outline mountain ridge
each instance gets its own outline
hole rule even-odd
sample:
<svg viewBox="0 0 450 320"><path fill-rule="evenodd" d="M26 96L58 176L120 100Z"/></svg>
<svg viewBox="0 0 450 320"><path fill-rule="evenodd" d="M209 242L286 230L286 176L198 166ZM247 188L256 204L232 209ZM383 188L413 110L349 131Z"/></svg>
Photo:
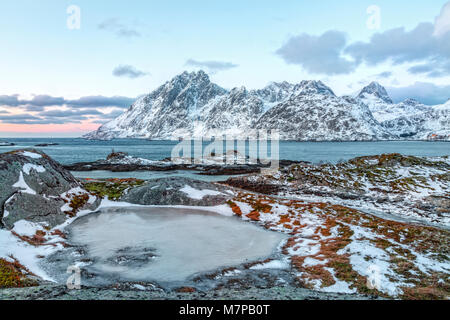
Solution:
<svg viewBox="0 0 450 320"><path fill-rule="evenodd" d="M432 134L450 141L450 132L448 123L450 108L426 106L412 99L395 104L389 96L385 88L375 81L361 90L354 96L336 96L332 89L320 81L306 79L294 85L286 81L270 83L262 89L250 90L243 86L227 90L213 83L205 72L201 70L197 72L182 72L150 93L139 98L123 114L83 137L89 139L142 138L160 140L177 140L181 138L215 137L225 135L240 139L246 139L253 130L278 130L281 140L316 141L359 141L394 140L412 138L428 139Z"/></svg>

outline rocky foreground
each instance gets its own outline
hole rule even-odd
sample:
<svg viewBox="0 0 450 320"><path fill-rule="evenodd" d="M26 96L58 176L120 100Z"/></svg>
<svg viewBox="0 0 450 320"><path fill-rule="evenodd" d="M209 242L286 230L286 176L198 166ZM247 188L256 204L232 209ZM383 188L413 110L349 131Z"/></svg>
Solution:
<svg viewBox="0 0 450 320"><path fill-rule="evenodd" d="M422 158L397 154L361 157L334 165L330 164L316 165L305 163L293 165L282 169L272 176L262 175L251 175L244 177L230 178L226 184L269 195L292 199L306 200L314 202L324 202L347 206L392 219L408 218L423 222L434 223L442 227L450 228L450 157Z"/></svg>
<svg viewBox="0 0 450 320"><path fill-rule="evenodd" d="M0 288L25 287L21 289L0 289L0 299L137 299L218 298L233 299L244 298L265 299L362 299L375 297L409 299L446 299L450 297L449 194L450 175L448 158L429 159L391 155L358 158L336 165L293 164L268 177L258 174L230 179L225 185L177 178L146 181L133 179L89 180L78 181L66 170L43 153L35 150L19 150L0 155ZM198 284L208 281L213 284L211 289L204 290L193 284L188 287L167 289L148 283L118 284L114 286L92 288L70 291L62 284L51 284L51 278L40 266L42 260L62 250L69 250L72 246L65 229L73 220L102 208L126 205L155 206L181 206L211 211L241 218L244 223L252 223L273 231L286 234L288 238L277 254L265 261L218 270L199 278Z"/></svg>

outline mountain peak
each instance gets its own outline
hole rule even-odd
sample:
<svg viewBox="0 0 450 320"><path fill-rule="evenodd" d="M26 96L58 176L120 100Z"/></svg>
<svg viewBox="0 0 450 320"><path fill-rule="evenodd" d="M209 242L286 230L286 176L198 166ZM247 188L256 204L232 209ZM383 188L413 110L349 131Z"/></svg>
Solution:
<svg viewBox="0 0 450 320"><path fill-rule="evenodd" d="M418 105L421 103L415 99L409 98L405 100L404 99L403 104L413 106Z"/></svg>
<svg viewBox="0 0 450 320"><path fill-rule="evenodd" d="M386 103L393 104L392 100L389 96L385 88L377 82L374 81L362 89L359 93L357 97L362 99L366 99L372 96L373 97L380 99L384 102Z"/></svg>
<svg viewBox="0 0 450 320"><path fill-rule="evenodd" d="M210 82L210 79L207 73L202 70L200 70L196 72L195 71L191 72L185 71L182 73L176 76L172 79L172 82L175 81L183 80L186 81L198 80L208 82Z"/></svg>
<svg viewBox="0 0 450 320"><path fill-rule="evenodd" d="M298 94L323 94L335 96L334 92L327 86L321 81L311 80L304 80L297 84L294 89L297 95Z"/></svg>

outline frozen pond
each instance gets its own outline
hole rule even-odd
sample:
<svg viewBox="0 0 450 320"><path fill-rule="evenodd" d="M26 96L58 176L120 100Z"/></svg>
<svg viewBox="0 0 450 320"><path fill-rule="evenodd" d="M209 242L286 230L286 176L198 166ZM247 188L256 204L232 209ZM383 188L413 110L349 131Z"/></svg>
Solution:
<svg viewBox="0 0 450 320"><path fill-rule="evenodd" d="M195 274L214 270L221 267L239 265L246 262L263 259L273 254L277 247L285 238L283 234L267 231L257 226L234 217L227 217L208 212L193 210L166 208L116 208L102 211L79 219L70 227L70 239L73 244L85 247L87 256L94 262L90 267L97 273L108 275L112 278L129 281L153 281L162 282L183 281Z"/></svg>

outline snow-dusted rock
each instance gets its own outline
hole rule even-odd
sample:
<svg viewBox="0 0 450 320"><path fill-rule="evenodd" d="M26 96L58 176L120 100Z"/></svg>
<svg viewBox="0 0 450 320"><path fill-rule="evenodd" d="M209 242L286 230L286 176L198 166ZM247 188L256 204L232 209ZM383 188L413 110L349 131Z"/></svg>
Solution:
<svg viewBox="0 0 450 320"><path fill-rule="evenodd" d="M213 206L223 204L228 200L232 198L234 194L228 187L201 181L178 177L166 178L148 181L143 185L129 190L120 200L126 202L143 205L176 205L199 206Z"/></svg>
<svg viewBox="0 0 450 320"><path fill-rule="evenodd" d="M61 211L61 207L65 204L60 195L74 188L79 187L77 180L67 171L49 157L43 153L35 150L16 150L18 151L0 154L0 224L8 228L13 228L15 222L25 219L34 222L45 222L52 226L62 222L66 219L66 215Z"/></svg>

